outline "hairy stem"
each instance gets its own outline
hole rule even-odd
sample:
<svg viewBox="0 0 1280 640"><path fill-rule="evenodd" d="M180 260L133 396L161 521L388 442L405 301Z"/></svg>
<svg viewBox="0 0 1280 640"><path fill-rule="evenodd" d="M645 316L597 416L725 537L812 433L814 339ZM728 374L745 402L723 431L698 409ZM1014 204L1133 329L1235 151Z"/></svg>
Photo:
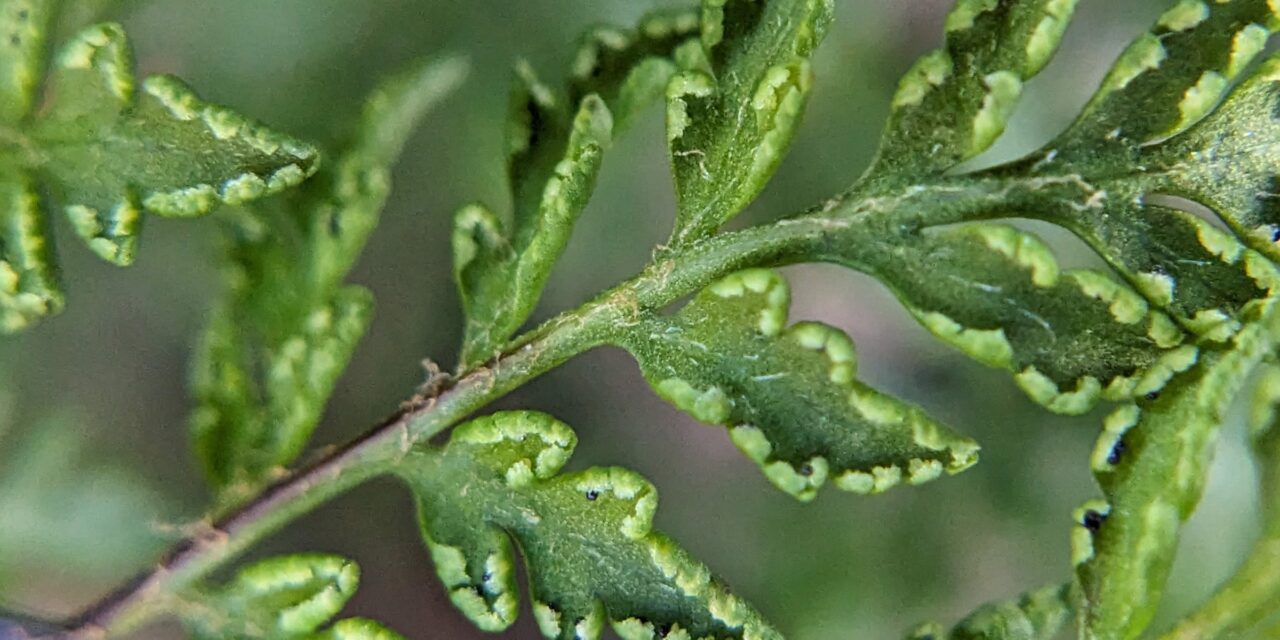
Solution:
<svg viewBox="0 0 1280 640"><path fill-rule="evenodd" d="M655 260L645 271L571 312L564 313L519 338L485 364L462 373L454 383L427 396L414 396L401 409L355 440L265 488L250 501L177 543L151 568L89 607L70 623L69 638L95 638L125 632L170 609L188 587L268 535L325 502L367 480L391 471L409 450L526 383L601 342L616 325L638 322L644 313L659 309L734 271L754 266L778 266L828 257L824 247L836 234L872 222L880 228L913 227L927 209L933 221L952 222L1000 214L994 206L1006 198L1008 183L947 178L945 183L903 189L898 195L846 197L799 216L735 232L721 234L671 252L659 251Z"/></svg>

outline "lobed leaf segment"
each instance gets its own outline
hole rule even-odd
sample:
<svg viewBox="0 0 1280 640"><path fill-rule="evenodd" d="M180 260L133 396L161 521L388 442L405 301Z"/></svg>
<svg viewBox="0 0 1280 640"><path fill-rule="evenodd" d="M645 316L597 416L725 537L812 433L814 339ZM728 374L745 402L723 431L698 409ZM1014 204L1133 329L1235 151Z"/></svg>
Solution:
<svg viewBox="0 0 1280 640"><path fill-rule="evenodd" d="M596 640L608 622L622 639L764 639L781 637L759 615L667 537L651 530L658 494L649 482L627 469L595 467L575 473L559 474L576 445L576 435L566 425L543 413L504 412L467 422L454 430L446 446L416 448L397 472L415 493L423 536L452 602L482 630L500 631L513 623L519 609L512 545L518 545L528 571L534 614L543 636L568 640Z"/></svg>
<svg viewBox="0 0 1280 640"><path fill-rule="evenodd" d="M196 451L210 480L226 502L247 495L303 452L334 386L371 321L372 297L365 289L342 282L362 251L390 190L390 171L413 127L425 113L458 84L465 72L465 63L456 57L418 62L381 84L368 99L354 136L337 158L306 185L281 197L231 210L223 223L228 259L225 269L228 288L204 334L197 353L192 385L199 406L191 419Z"/></svg>
<svg viewBox="0 0 1280 640"><path fill-rule="evenodd" d="M810 500L829 477L838 488L857 493L879 493L903 482L915 485L968 468L976 461L978 445L929 417L922 411L857 382L854 343L837 329L813 321L786 326L789 298L788 284L775 272L758 268L733 274L708 287L673 317L650 315L618 337L620 343L637 356L646 378L661 397L703 422L727 426L733 442L762 469L772 484L802 500Z"/></svg>
<svg viewBox="0 0 1280 640"><path fill-rule="evenodd" d="M136 79L129 44L120 26L108 23L86 28L62 47L45 76L47 35L62 3L43 0L3 0L0 4L0 232L0 332L17 332L64 308L65 300L44 212L52 206L65 212L75 231L93 252L113 264L127 265L134 262L144 211L175 218L203 215L222 203L245 203L301 183L318 169L318 154L312 147L276 132L229 109L201 101L184 83L168 75ZM38 107L36 98L45 87L52 98Z"/></svg>
<svg viewBox="0 0 1280 640"><path fill-rule="evenodd" d="M189 630L198 638L271 638L275 640L403 640L402 636L373 621L359 618L347 618L331 623L357 589L360 571L353 562L337 556L310 554L296 554L265 559L243 568L227 583L187 596L192 602L181 610Z"/></svg>
<svg viewBox="0 0 1280 640"><path fill-rule="evenodd" d="M454 271L466 315L466 332L461 355L462 365L475 365L492 357L532 313L554 265L568 243L572 229L592 193L605 150L636 113L659 96L677 68L675 58L697 40L699 17L692 12L661 12L646 16L635 31L603 26L587 32L575 58L567 88L555 88L540 81L527 63L517 65L517 85L513 94L507 136L507 165L514 211L504 220L482 205L474 204L461 209L455 217L453 235Z"/></svg>

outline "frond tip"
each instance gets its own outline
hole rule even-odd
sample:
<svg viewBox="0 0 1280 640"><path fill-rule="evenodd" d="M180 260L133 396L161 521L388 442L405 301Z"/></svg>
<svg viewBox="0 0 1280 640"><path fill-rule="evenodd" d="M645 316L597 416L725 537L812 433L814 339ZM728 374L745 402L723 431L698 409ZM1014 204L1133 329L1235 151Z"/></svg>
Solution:
<svg viewBox="0 0 1280 640"><path fill-rule="evenodd" d="M706 568L668 538L650 529L657 504L657 492L644 478L626 469L597 467L574 473L558 474L576 446L576 437L569 427L547 415L533 412L505 412L477 419L455 428L447 445L414 449L398 471L417 497L422 532L440 576L456 606L479 627L490 632L507 628L519 610L511 541L516 541L526 563L537 624L546 637L567 640L595 640L608 622L626 640L685 638L761 640L782 638L751 607L728 591Z"/></svg>

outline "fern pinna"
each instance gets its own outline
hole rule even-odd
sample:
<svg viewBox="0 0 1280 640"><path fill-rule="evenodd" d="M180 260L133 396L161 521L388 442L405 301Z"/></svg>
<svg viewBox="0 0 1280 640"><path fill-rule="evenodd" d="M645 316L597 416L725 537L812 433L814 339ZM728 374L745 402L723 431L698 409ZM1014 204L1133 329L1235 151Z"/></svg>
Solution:
<svg viewBox="0 0 1280 640"><path fill-rule="evenodd" d="M978 444L933 417L858 380L856 345L832 326L788 319L789 287L775 266L827 261L882 281L929 333L979 362L1010 373L1014 383L1051 413L1080 414L1112 402L1089 462L1101 494L1077 509L1068 538L1075 572L1056 584L982 607L952 628L929 622L910 633L923 638L1052 638L1072 622L1082 638L1138 638L1148 631L1174 556L1180 528L1196 507L1223 414L1262 366L1255 405L1255 444L1266 496L1264 533L1240 569L1204 606L1168 631L1170 639L1280 634L1280 507L1276 503L1276 405L1280 397L1277 216L1273 194L1280 157L1280 56L1257 61L1280 22L1280 7L1266 0L1179 0L1123 52L1076 120L1042 148L1011 164L967 169L1001 136L1027 82L1047 65L1072 19L1075 0L959 0L945 20L945 44L917 61L900 81L876 159L847 190L801 213L737 231L720 230L758 195L784 157L815 83L810 60L834 15L834 0L704 0L700 7L653 13L632 29L601 27L587 33L562 86L547 84L519 63L506 148L512 208L503 214L476 203L460 209L453 224L454 274L467 316L460 362L364 437L290 473L368 322L372 299L343 282L387 197L388 169L417 118L459 79L462 64L451 58L413 66L375 91L351 143L318 171L315 152L222 109L202 104L172 79L148 79L137 92L119 27L91 27L67 45L48 74L56 90L45 108L34 110L47 29L58 3L0 0L0 136L5 223L0 233L0 320L12 332L62 308L62 297L46 239L42 183L96 253L121 264L133 259L139 211L192 216L224 203L227 287L200 346L193 380L195 448L218 495L213 523L170 551L160 564L52 631L80 638L125 632L161 613L177 615L200 637L393 638L396 634L369 620L332 622L359 582L355 564L333 556L299 555L261 560L222 582L208 576L262 537L348 488L380 474L399 477L414 495L424 540L451 601L482 630L502 631L519 616L518 556L523 560L537 625L548 638L593 639L609 625L622 638L778 638L783 634L651 523L658 501L655 485L629 470L605 466L563 473L577 438L568 425L535 410L470 417L494 400L589 348L613 344L631 353L656 394L699 421L716 424L778 489L807 502L826 484L861 495L959 473L977 461ZM645 271L581 306L520 334L568 242L612 142L641 109L663 99L677 202L674 230ZM1006 218L1033 218L1068 229L1104 260L1109 270L1061 269L1050 247ZM123 160L96 174L85 168L106 156ZM1209 208L1221 225L1197 216L1187 202Z"/></svg>

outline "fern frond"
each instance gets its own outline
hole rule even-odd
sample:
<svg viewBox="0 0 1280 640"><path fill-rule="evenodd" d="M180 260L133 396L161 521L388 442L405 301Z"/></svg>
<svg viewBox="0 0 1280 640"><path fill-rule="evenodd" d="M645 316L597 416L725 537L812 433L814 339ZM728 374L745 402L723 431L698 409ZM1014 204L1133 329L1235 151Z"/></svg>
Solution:
<svg viewBox="0 0 1280 640"><path fill-rule="evenodd" d="M3 192L0 253L0 331L15 332L62 308L63 299L42 218L45 205L35 194L34 180L45 186L92 252L113 263L126 266L134 260L143 211L178 217L201 215L219 204L247 202L301 183L317 169L318 157L313 148L275 132L224 107L204 103L177 79L161 75L138 82L133 73L133 60L123 30L116 24L103 24L86 29L65 46L49 72L50 102L36 112L33 101L44 71L44 42L59 3L7 0L0 4L0 30L6 37L0 55L0 188Z"/></svg>
<svg viewBox="0 0 1280 640"><path fill-rule="evenodd" d="M558 474L577 444L574 432L548 415L530 412L506 412L474 420L455 428L447 445L414 449L397 470L417 496L422 533L453 603L481 629L497 632L513 623L519 608L512 548L513 539L525 559L537 623L545 637L569 640L595 640L608 620L620 637L630 640L665 638L780 638L749 605L735 597L697 561L666 537L650 529L658 498L654 487L637 474L621 468L592 468L574 473Z"/></svg>
<svg viewBox="0 0 1280 640"><path fill-rule="evenodd" d="M229 291L203 336L194 371L193 388L200 405L192 418L196 450L209 478L219 491L252 489L274 469L289 463L301 453L320 418L325 402L371 320L372 299L366 290L341 283L364 247L390 189L390 168L419 118L461 80L465 66L458 58L420 62L382 84L367 101L363 117L351 143L335 163L302 188L285 197L269 200L234 213L226 229L231 260L228 269Z"/></svg>
<svg viewBox="0 0 1280 640"><path fill-rule="evenodd" d="M929 417L923 411L857 382L855 344L839 330L817 322L803 322L786 327L790 295L786 281L776 272L760 269L737 273L712 284L673 317L653 316L625 329L617 340L636 356L648 381L660 396L703 422L727 426L734 443L761 468L773 484L802 500L811 500L829 476L839 488L860 493L879 493L899 483L922 484L946 472L957 473L976 463L978 445Z"/></svg>
<svg viewBox="0 0 1280 640"><path fill-rule="evenodd" d="M764 187L784 155L798 125L812 84L811 56L825 34L834 6L833 0L703 0L700 48L684 48L683 72L674 78L667 90L667 136L671 152L678 202L672 246L681 246L709 235L748 205Z"/></svg>
<svg viewBox="0 0 1280 640"><path fill-rule="evenodd" d="M1221 343L1239 329L1241 308L1272 293L1278 285L1266 257L1276 252L1255 237L1252 249L1191 213L1170 207L1154 195L1181 195L1225 210L1218 213L1257 234L1264 227L1262 195L1270 189L1266 162L1278 145L1256 113L1238 121L1227 120L1269 96L1270 62L1227 103L1222 115L1202 121L1214 102L1183 118L1113 146L1114 116L1141 122L1143 116L1114 96L1141 89L1157 99L1157 74L1138 73L1130 53L1123 57L1091 106L1069 132L1020 162L972 174L934 178L935 186L902 187L902 180L922 180L921 173L946 169L986 147L970 145L974 131L937 123L972 123L968 118L950 119L957 110L968 115L983 110L984 56L1008 57L1034 71L1049 54L1028 57L1027 47L961 46L973 28L1025 41L1038 38L1046 51L1070 13L1065 3L960 2L949 18L949 48L928 58L902 82L895 112L878 161L853 191L869 198L866 208L893 210L896 215L873 221L856 209L809 214L829 221L830 235L804 257L838 262L882 279L931 332L985 364L1015 371L1019 385L1035 400L1059 413L1083 413L1101 398L1117 400L1153 392L1188 363L1189 347L1179 346L1190 334ZM1176 87L1186 77L1236 77L1258 50L1252 41L1266 37L1274 15L1265 1L1252 0L1227 4L1184 2L1160 19L1161 67L1171 70L1165 84ZM1048 249L1031 235L1004 227L970 223L955 229L938 227L965 220L1013 215L1038 218L1065 227L1081 237L1128 282L1126 287L1095 271L1061 273ZM1213 180L1243 148L1259 156L1253 167L1216 184ZM930 200L931 214L901 213L918 196ZM918 167L890 159L904 143L903 158L935 158ZM1101 152L1072 150L1088 131ZM930 58L947 73L926 74ZM951 62L958 57L967 65L960 72Z"/></svg>
<svg viewBox="0 0 1280 640"><path fill-rule="evenodd" d="M1257 256L1195 215L1153 201L1172 184L1196 182L1199 193L1189 193L1203 204L1216 205L1225 185L1205 185L1203 174L1219 163L1217 145L1226 144L1224 151L1246 145L1262 156L1274 155L1275 140L1236 125L1228 127L1199 121L1216 107L1228 81L1241 73L1265 42L1277 18L1273 8L1261 0L1228 3L1181 2L1162 17L1153 32L1138 39L1119 60L1078 121L1045 149L1007 170L1041 176L1076 176L1093 186L1089 201L1028 204L1029 213L1070 229L1088 243L1152 303L1165 310L1193 333L1218 341L1226 340L1238 326L1235 317L1244 304L1268 294L1273 283L1260 282L1249 266ZM1217 212L1225 218L1241 215L1224 210Z"/></svg>
<svg viewBox="0 0 1280 640"><path fill-rule="evenodd" d="M1059 637L1061 631L1071 619L1071 586L1053 585L1026 594L1014 600L992 603L980 607L949 631L935 623L921 625L908 636L909 640L1052 640Z"/></svg>
<svg viewBox="0 0 1280 640"><path fill-rule="evenodd" d="M1156 398L1124 406L1110 415L1093 454L1091 466L1105 497L1079 507L1072 535L1072 559L1082 588L1081 627L1086 638L1134 638L1148 625L1159 601L1172 560L1181 523L1189 517L1200 497L1212 447L1225 411L1257 364L1280 346L1280 302L1270 299L1249 305L1243 327L1225 347L1202 347L1197 363L1184 374L1175 377Z"/></svg>
<svg viewBox="0 0 1280 640"><path fill-rule="evenodd" d="M49 78L56 98L31 124L28 136L38 155L35 169L50 185L71 218L78 234L103 258L122 265L132 262L141 208L166 216L186 217L206 213L219 203L241 204L295 185L311 175L318 166L315 149L273 132L226 109L204 103L176 78L164 76L149 77L138 86L132 72L132 58L122 28L109 24L90 27L64 47Z"/></svg>
<svg viewBox="0 0 1280 640"><path fill-rule="evenodd" d="M588 32L576 58L567 88L561 91L539 81L528 64L517 65L518 79L508 132L508 168L514 210L506 221L478 203L461 209L455 218L453 237L454 271L467 319L461 362L465 367L489 359L532 313L553 267L568 242L572 229L591 195L605 149L639 109L660 95L660 90L675 71L676 50L697 36L697 16L687 12L664 12L645 17L634 32L605 26Z"/></svg>

